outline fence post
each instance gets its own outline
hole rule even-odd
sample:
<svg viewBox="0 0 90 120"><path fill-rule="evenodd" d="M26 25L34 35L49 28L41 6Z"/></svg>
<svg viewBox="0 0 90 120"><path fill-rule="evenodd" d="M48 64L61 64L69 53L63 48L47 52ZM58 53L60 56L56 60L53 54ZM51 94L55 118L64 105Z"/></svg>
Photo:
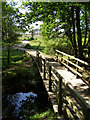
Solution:
<svg viewBox="0 0 90 120"><path fill-rule="evenodd" d="M40 55L39 60L40 71L42 72L42 57Z"/></svg>
<svg viewBox="0 0 90 120"><path fill-rule="evenodd" d="M69 62L68 61L70 60L69 56L68 59L67 64L69 67ZM68 68L67 68L68 70L70 69Z"/></svg>
<svg viewBox="0 0 90 120"><path fill-rule="evenodd" d="M49 66L49 91L53 91L51 89L51 66Z"/></svg>
<svg viewBox="0 0 90 120"><path fill-rule="evenodd" d="M58 63L58 53L56 53L56 60Z"/></svg>
<svg viewBox="0 0 90 120"><path fill-rule="evenodd" d="M63 60L63 54L61 54L61 61L60 61L62 64Z"/></svg>
<svg viewBox="0 0 90 120"><path fill-rule="evenodd" d="M80 62L76 61L76 65L80 64L78 63ZM78 68L76 66L76 70L78 73ZM76 78L78 78L78 75L76 73Z"/></svg>
<svg viewBox="0 0 90 120"><path fill-rule="evenodd" d="M58 100L58 112L61 116L62 114L62 77L60 77L59 80L59 87Z"/></svg>
<svg viewBox="0 0 90 120"><path fill-rule="evenodd" d="M43 73L44 81L46 78L46 70L45 63L45 59L43 59L44 63L44 68Z"/></svg>
<svg viewBox="0 0 90 120"><path fill-rule="evenodd" d="M37 51L36 55L37 57L37 61L39 67L39 52Z"/></svg>

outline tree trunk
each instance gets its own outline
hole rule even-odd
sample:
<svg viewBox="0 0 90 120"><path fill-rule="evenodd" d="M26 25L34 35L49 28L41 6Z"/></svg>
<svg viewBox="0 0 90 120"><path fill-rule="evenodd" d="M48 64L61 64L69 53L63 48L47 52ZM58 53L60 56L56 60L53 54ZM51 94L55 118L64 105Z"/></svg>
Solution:
<svg viewBox="0 0 90 120"><path fill-rule="evenodd" d="M80 7L78 5L76 8L76 24L77 30L77 34L78 48L79 54L79 58L83 60L84 58L83 53L82 40L81 35L80 22Z"/></svg>
<svg viewBox="0 0 90 120"><path fill-rule="evenodd" d="M71 43L73 48L74 48L74 46L72 38L71 28L72 24L70 20L70 14L67 19L67 25L64 25L65 33L68 37ZM62 21L65 22L65 16L63 14L62 19ZM71 51L71 50L70 49L70 51Z"/></svg>
<svg viewBox="0 0 90 120"><path fill-rule="evenodd" d="M90 32L89 30L88 42L88 56L90 59Z"/></svg>
<svg viewBox="0 0 90 120"><path fill-rule="evenodd" d="M86 44L87 32L87 26L88 28L87 23L87 16L86 5L85 7L85 23L86 27L85 32L85 38L83 48L85 48Z"/></svg>
<svg viewBox="0 0 90 120"><path fill-rule="evenodd" d="M75 36L75 26L74 13L74 6L72 4L72 10L71 8L72 12L72 19L73 31L73 37L74 45L75 57L77 57L77 48Z"/></svg>
<svg viewBox="0 0 90 120"><path fill-rule="evenodd" d="M10 61L10 46L8 46L7 49L8 53L7 60L8 67L9 67Z"/></svg>

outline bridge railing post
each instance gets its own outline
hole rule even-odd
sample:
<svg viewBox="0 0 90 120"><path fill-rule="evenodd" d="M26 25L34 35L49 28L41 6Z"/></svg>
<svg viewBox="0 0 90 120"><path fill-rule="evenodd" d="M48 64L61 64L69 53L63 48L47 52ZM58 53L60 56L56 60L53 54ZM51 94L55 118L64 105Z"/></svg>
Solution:
<svg viewBox="0 0 90 120"><path fill-rule="evenodd" d="M69 66L69 62L68 61L70 61L70 60L69 56L67 59L68 59L67 63L68 67ZM68 70L70 69L68 68L67 68Z"/></svg>
<svg viewBox="0 0 90 120"><path fill-rule="evenodd" d="M79 63L80 62L76 61L76 65L79 65ZM76 72L78 72L78 68L76 66ZM78 74L76 74L76 78L80 77L78 75Z"/></svg>
<svg viewBox="0 0 90 120"><path fill-rule="evenodd" d="M42 57L40 55L39 60L39 64L40 70L42 73Z"/></svg>
<svg viewBox="0 0 90 120"><path fill-rule="evenodd" d="M60 61L62 64L63 60L63 54L61 54L61 61Z"/></svg>
<svg viewBox="0 0 90 120"><path fill-rule="evenodd" d="M52 91L51 86L52 82L51 84L51 66L49 66L49 91Z"/></svg>
<svg viewBox="0 0 90 120"><path fill-rule="evenodd" d="M39 52L37 50L36 54L37 60L38 66L39 64Z"/></svg>
<svg viewBox="0 0 90 120"><path fill-rule="evenodd" d="M44 66L43 75L44 81L46 78L46 68L45 63L45 59L43 59L44 63Z"/></svg>
<svg viewBox="0 0 90 120"><path fill-rule="evenodd" d="M56 54L56 60L58 63L58 53L56 52L55 56Z"/></svg>
<svg viewBox="0 0 90 120"><path fill-rule="evenodd" d="M62 99L62 77L60 77L59 80L59 87L58 91L59 89L58 93L59 91L58 96L58 112L61 116L62 114L62 108L63 104Z"/></svg>

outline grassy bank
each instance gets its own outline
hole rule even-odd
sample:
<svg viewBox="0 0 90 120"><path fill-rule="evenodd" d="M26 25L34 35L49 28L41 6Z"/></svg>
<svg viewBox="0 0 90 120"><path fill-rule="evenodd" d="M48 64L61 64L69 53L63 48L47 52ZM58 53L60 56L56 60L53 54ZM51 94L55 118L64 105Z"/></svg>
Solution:
<svg viewBox="0 0 90 120"><path fill-rule="evenodd" d="M11 96L21 92L24 93L32 92L36 94L37 94L37 98L36 98L34 103L31 103L29 100L33 97L28 97L26 101L20 101L24 103L20 108L22 112L18 115L18 120L19 120L19 117L22 117L23 119L24 120L36 120L34 119L39 120L55 120L56 118L56 117L52 110L52 107L49 101L48 102L48 97L44 87L38 70L31 58L31 57L28 56L19 51L12 49L11 53L10 62L10 66L8 70L6 65L7 63L7 50L3 50L3 67L2 84L2 88L3 104L2 102L3 111L7 108L8 108L8 113L6 113L3 117L3 119L13 119L12 113L14 109L15 106L9 101L5 98L8 98L8 95ZM34 112L31 112L31 110L34 110ZM7 107L9 105L10 108ZM16 99L18 100L17 96ZM23 111L24 110L26 111Z"/></svg>
<svg viewBox="0 0 90 120"><path fill-rule="evenodd" d="M10 63L9 68L14 66L22 64L23 61L27 61L29 58L29 56L25 54L23 54L23 52L15 50L16 49L11 48L10 55ZM3 49L2 52L2 69L4 69L8 68L7 63L7 55L8 57L7 49Z"/></svg>
<svg viewBox="0 0 90 120"><path fill-rule="evenodd" d="M69 52L71 46L70 43L69 43L67 38L66 37L62 38L51 39L49 40L45 40L41 37L34 37L34 40L30 40L28 45L28 49L29 48L37 49L46 54L53 55L54 55L55 52L55 48L56 49L60 50L64 52ZM29 46L30 44L30 48ZM27 46L26 47L27 49Z"/></svg>

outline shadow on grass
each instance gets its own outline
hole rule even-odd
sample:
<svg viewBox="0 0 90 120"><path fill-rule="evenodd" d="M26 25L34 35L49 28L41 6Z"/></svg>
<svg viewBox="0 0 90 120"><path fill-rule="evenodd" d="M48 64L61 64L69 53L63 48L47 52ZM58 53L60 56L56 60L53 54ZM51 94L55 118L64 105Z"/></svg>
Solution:
<svg viewBox="0 0 90 120"><path fill-rule="evenodd" d="M12 120L10 119L15 120L13 119L23 120L28 119L26 120L32 119L32 120L41 118L43 119L50 116L52 114L53 119L55 116L53 112L51 112L52 110L51 106L47 98L48 98L48 96L43 85L42 80L40 76L39 72L37 68L33 62L31 58L29 58L29 60L18 66L14 66L14 67L3 71L2 80L2 86L3 84L2 91L3 101L2 105L3 109L3 119L1 120L7 119ZM18 101L18 94L22 93L23 94L29 93L31 92L32 92L38 95L37 96L34 100L33 96L28 96L26 100L23 100L21 101L22 105L18 111L19 113L17 114L15 110L15 109L17 106L16 101ZM44 116L44 112L48 111L48 109L51 109L51 111L45 115ZM30 101L31 99L35 101L31 102ZM42 115L42 116L39 115L43 114ZM15 99L12 99L13 98Z"/></svg>
<svg viewBox="0 0 90 120"><path fill-rule="evenodd" d="M19 65L22 64L23 61L27 61L29 58L29 56L25 54L24 54L20 51L18 51L14 49L11 48L10 55L10 63L9 68L15 66L15 65ZM2 52L2 69L4 70L8 68L7 61L7 57L8 53L7 55L7 49L4 49Z"/></svg>

